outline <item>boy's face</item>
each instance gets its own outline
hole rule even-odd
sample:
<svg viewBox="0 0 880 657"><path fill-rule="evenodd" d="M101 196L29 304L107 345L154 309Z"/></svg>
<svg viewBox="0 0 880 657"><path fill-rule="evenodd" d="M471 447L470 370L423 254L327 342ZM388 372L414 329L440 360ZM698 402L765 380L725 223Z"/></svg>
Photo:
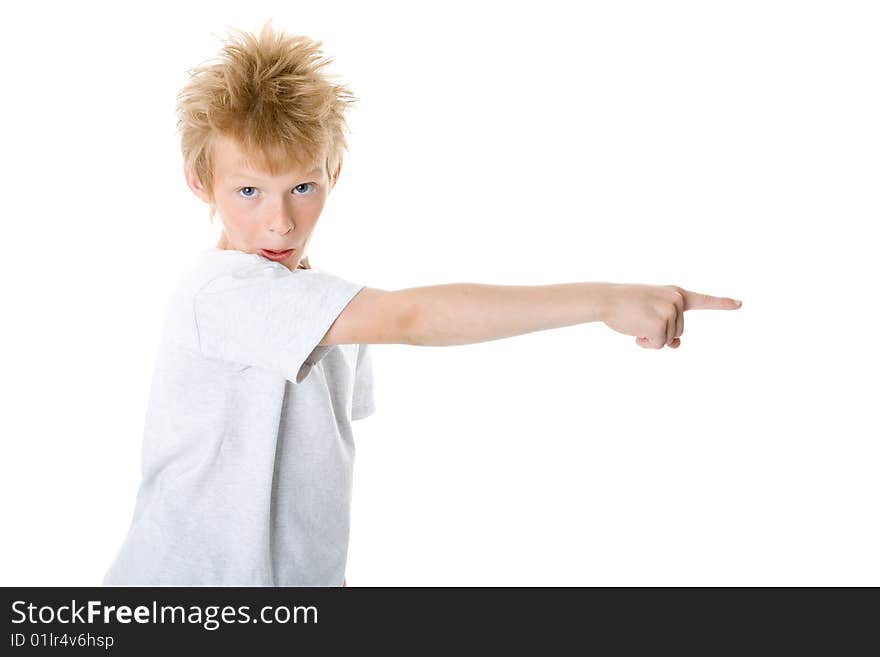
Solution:
<svg viewBox="0 0 880 657"><path fill-rule="evenodd" d="M295 270L304 256L312 233L321 213L328 194L338 178L341 162L332 180L328 181L322 168L314 171L292 170L272 179L267 172L250 170L244 162L245 157L233 139L220 135L214 143L214 201L224 229L216 247L258 254L264 249L275 251L294 250L281 263L291 271ZM195 176L185 174L189 186L197 196L208 204L211 200Z"/></svg>

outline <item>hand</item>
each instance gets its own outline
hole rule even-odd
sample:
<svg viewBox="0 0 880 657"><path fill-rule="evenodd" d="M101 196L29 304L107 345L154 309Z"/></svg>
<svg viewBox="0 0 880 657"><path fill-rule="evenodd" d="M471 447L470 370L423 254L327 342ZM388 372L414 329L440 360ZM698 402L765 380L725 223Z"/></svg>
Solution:
<svg viewBox="0 0 880 657"><path fill-rule="evenodd" d="M678 349L683 331L684 311L696 309L710 309L729 310L741 308L741 302L728 297L718 297L692 292L673 285L659 286L632 284L612 284L608 287L605 300L602 321L614 330L629 335L638 336L635 343L644 348L661 349L665 346Z"/></svg>

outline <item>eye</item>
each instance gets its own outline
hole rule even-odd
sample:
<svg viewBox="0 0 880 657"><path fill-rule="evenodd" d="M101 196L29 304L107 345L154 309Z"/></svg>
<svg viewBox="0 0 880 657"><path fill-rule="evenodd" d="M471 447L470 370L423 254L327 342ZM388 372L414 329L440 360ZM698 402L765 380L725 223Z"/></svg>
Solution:
<svg viewBox="0 0 880 657"><path fill-rule="evenodd" d="M238 190L239 194L240 193L245 190L253 190L256 188L252 187L243 187ZM247 195L247 194L243 197L247 198L251 198L254 196L250 195Z"/></svg>
<svg viewBox="0 0 880 657"><path fill-rule="evenodd" d="M303 183L301 184L296 186L294 189L295 190L304 186L307 185L313 188L315 187L315 183Z"/></svg>

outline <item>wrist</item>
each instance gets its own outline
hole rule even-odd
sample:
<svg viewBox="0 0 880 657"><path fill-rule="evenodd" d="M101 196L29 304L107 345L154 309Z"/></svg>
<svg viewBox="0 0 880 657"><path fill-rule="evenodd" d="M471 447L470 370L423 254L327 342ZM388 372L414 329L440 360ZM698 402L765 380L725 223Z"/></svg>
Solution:
<svg viewBox="0 0 880 657"><path fill-rule="evenodd" d="M593 287L594 309L595 320L605 322L608 314L609 307L615 284L607 282L590 283Z"/></svg>

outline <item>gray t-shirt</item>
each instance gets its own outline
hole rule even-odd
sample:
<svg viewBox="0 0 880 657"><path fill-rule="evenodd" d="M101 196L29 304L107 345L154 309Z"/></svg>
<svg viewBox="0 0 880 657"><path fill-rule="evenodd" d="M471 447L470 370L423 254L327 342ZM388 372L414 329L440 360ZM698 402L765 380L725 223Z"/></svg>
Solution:
<svg viewBox="0 0 880 657"><path fill-rule="evenodd" d="M141 462L142 477L131 525L118 554L103 579L103 585L342 586L349 538L352 471L355 452L351 422L374 412L371 360L367 345L318 346L319 341L342 310L364 286L313 268L292 271L259 255L214 248L202 252L169 299L145 420Z"/></svg>

